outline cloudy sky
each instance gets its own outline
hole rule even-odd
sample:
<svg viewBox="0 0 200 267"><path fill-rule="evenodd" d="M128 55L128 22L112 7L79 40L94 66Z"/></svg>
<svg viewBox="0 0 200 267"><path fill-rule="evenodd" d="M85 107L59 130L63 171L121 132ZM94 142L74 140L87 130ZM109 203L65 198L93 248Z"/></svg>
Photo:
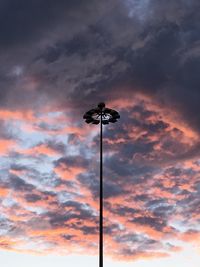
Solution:
<svg viewBox="0 0 200 267"><path fill-rule="evenodd" d="M98 201L99 179L99 126L85 124L82 118L84 112L94 107L103 100L108 107L118 110L121 116L118 123L106 125L104 129L104 216L105 266L123 266L149 267L157 265L161 267L172 266L197 267L200 260L200 107L200 22L200 2L195 0L29 0L0 0L0 7L0 208L0 257L4 267L51 266L79 266L93 266L98 264Z"/></svg>

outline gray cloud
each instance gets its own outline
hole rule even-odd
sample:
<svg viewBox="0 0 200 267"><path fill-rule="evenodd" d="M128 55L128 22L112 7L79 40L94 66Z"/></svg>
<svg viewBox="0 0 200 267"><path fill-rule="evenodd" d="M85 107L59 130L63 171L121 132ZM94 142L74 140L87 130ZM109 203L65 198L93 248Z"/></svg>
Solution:
<svg viewBox="0 0 200 267"><path fill-rule="evenodd" d="M21 40L26 44L26 38L30 35L34 36L35 40L39 40L48 27L54 29L53 25L68 25L70 34L64 37L63 30L59 32L56 26L56 37L49 39L48 47L44 48L42 53L38 51L28 55L30 63L34 57L38 59L29 65L27 73L39 81L36 91L31 96L36 105L40 94L40 103L45 94L48 98L52 96L53 101L67 103L81 110L78 114L82 113L82 105L90 106L94 102L109 99L114 96L114 88L120 85L134 88L138 87L147 94L152 95L158 101L179 111L190 125L198 129L199 115L198 102L199 96L198 92L199 80L197 71L199 62L198 53L195 53L198 42L199 23L198 14L199 4L195 1L168 1L167 5L162 1L149 1L146 16L141 19L140 14L143 7L133 0L133 6L128 9L122 1L105 5L95 2L91 5L90 1L85 2L81 1L59 1L56 5L52 2L41 1L26 3L22 0L15 3L16 10L10 2L2 4L1 25L7 25L3 31L5 43L12 43L12 47L16 47ZM17 81L13 80L10 86L4 82L8 92L2 96L3 104L14 106L21 103L22 91L15 86ZM13 101L11 87L21 96ZM23 100L25 106L31 103L24 93ZM59 88L59 93L55 92L54 88ZM75 9L77 16L73 15ZM33 19L37 14L37 20ZM41 59L45 60L42 64Z"/></svg>
<svg viewBox="0 0 200 267"><path fill-rule="evenodd" d="M15 189L14 190L23 192L24 190L24 192L28 191L32 191L35 187L31 184L27 183L22 179L15 175L11 175L10 178L10 184L11 188Z"/></svg>

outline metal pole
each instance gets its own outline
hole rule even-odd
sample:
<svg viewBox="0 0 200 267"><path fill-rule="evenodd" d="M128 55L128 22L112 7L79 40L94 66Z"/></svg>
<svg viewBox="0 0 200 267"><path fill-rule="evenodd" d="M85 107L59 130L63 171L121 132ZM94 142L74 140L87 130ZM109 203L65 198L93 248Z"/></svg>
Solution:
<svg viewBox="0 0 200 267"><path fill-rule="evenodd" d="M96 125L100 123L100 178L99 199L99 267L103 267L103 124L115 123L120 117L119 113L117 111L105 107L105 103L101 102L102 103L99 103L97 108L89 110L84 114L83 119L85 119L85 122L89 124L90 123L94 124Z"/></svg>
<svg viewBox="0 0 200 267"><path fill-rule="evenodd" d="M102 129L103 131L102 122L102 109L101 111L100 129L100 186L99 203L100 210L99 217L99 267L103 267L103 152L102 135Z"/></svg>

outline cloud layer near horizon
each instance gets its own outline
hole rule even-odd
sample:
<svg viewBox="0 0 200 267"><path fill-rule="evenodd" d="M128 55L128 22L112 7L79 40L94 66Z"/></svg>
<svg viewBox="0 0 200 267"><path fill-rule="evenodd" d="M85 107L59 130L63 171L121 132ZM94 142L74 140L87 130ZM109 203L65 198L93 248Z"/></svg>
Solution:
<svg viewBox="0 0 200 267"><path fill-rule="evenodd" d="M120 112L121 118L119 123L104 127L104 182L105 250L107 255L122 260L168 256L181 250L186 242L191 242L195 249L199 244L199 231L200 149L199 137L200 131L199 102L200 98L198 69L200 64L199 51L199 21L200 7L197 0L156 1L116 0L108 1L30 1L18 0L14 5L12 1L3 1L0 5L1 45L0 94L0 197L1 201L0 232L0 245L2 249L48 253L58 251L58 253L96 253L98 242L98 152L98 127L83 124L82 117L83 113L101 101Z"/></svg>

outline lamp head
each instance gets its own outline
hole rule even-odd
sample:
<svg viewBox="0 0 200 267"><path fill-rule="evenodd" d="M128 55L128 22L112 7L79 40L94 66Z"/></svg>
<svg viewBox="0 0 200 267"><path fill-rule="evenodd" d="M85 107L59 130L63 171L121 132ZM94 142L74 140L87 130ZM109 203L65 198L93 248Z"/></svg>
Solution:
<svg viewBox="0 0 200 267"><path fill-rule="evenodd" d="M88 111L84 114L83 119L85 119L85 122L89 124L90 123L95 124L99 124L101 120L103 125L109 124L110 122L113 123L117 122L117 121L120 117L119 113L115 110L108 108L105 107L105 103L101 102L100 101L97 108L94 108Z"/></svg>
<svg viewBox="0 0 200 267"><path fill-rule="evenodd" d="M104 107L105 109L105 104L106 103L102 102L98 104L99 109L102 110Z"/></svg>

